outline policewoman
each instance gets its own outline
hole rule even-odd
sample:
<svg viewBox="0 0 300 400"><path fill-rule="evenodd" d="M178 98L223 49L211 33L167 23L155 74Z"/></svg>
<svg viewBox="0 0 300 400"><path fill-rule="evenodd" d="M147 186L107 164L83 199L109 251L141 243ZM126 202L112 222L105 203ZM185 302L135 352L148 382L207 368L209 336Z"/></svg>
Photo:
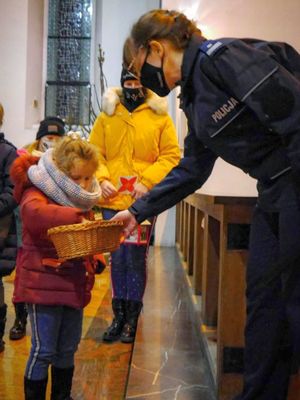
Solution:
<svg viewBox="0 0 300 400"><path fill-rule="evenodd" d="M188 134L185 141L185 154L179 165L172 170L164 180L126 210L114 217L126 221L126 233L130 232L137 223L172 206L200 187L211 174L215 161L219 157L242 170L257 180L258 198L251 229L247 273L247 321L245 333L244 376L244 388L238 400L286 400L290 375L298 370L300 354L300 211L300 56L290 45L282 43L274 43L251 39L234 39L206 40L196 26L182 14L175 11L153 10L142 16L132 27L131 42L126 42L126 51L131 53L132 59L130 70L140 78L141 83L161 96L165 96L177 86L181 87L181 106L188 119Z"/></svg>

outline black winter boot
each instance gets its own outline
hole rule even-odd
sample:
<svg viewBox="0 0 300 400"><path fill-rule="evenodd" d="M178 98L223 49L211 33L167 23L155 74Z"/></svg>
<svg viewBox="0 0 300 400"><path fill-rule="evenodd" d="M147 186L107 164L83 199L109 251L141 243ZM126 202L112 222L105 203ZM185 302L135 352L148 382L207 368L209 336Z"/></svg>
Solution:
<svg viewBox="0 0 300 400"><path fill-rule="evenodd" d="M40 380L31 380L25 377L24 378L24 384L25 400L45 400L46 396L46 390L48 378L47 378Z"/></svg>
<svg viewBox="0 0 300 400"><path fill-rule="evenodd" d="M124 326L121 336L121 342L126 343L131 343L134 341L135 337L138 320L139 315L141 311L143 304L141 301L127 300L126 303L126 323Z"/></svg>
<svg viewBox="0 0 300 400"><path fill-rule="evenodd" d="M0 307L0 353L4 351L5 343L3 340L4 333L5 329L6 319L7 310L7 306L8 305L4 304Z"/></svg>
<svg viewBox="0 0 300 400"><path fill-rule="evenodd" d="M51 391L51 400L72 400L71 396L72 382L74 370L74 367L66 368L59 368L52 366L51 369L51 378L52 382Z"/></svg>
<svg viewBox="0 0 300 400"><path fill-rule="evenodd" d="M14 305L15 309L15 313L16 317L13 325L9 332L9 336L10 340L18 340L22 338L26 335L27 314L27 311L25 303L15 303Z"/></svg>
<svg viewBox="0 0 300 400"><path fill-rule="evenodd" d="M113 342L119 339L123 328L125 323L125 301L126 300L122 299L113 298L112 301L112 307L114 315L114 319L113 319L112 323L104 333L103 336L103 341L108 342Z"/></svg>

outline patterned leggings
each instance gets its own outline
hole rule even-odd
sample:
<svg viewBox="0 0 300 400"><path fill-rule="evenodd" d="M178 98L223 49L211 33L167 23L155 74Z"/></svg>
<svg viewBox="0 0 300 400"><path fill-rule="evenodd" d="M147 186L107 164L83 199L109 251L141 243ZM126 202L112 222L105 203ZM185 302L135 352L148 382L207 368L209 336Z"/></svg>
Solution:
<svg viewBox="0 0 300 400"><path fill-rule="evenodd" d="M111 280L112 284L113 298L116 298L129 300L142 301L146 285L147 275L147 257L149 245L150 236L147 244L140 245L130 244L122 244L118 250L111 253ZM103 218L107 220L113 217L117 212L116 210L106 209L102 209ZM151 231L153 230L154 224L152 224Z"/></svg>

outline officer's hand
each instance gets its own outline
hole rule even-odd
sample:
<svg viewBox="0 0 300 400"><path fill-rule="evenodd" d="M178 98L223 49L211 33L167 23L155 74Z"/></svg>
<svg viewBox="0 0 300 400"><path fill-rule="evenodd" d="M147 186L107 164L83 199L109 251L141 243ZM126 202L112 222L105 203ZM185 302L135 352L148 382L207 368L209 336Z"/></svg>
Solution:
<svg viewBox="0 0 300 400"><path fill-rule="evenodd" d="M128 210L124 210L117 213L111 220L114 221L123 221L124 225L124 227L123 232L125 237L129 237L131 233L131 231L132 233L138 224L133 214L131 214Z"/></svg>

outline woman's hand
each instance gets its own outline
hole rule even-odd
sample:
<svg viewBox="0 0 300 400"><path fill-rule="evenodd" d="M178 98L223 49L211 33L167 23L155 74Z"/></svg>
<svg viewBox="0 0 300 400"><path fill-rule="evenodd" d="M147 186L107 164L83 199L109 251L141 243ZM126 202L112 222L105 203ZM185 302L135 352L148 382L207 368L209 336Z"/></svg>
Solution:
<svg viewBox="0 0 300 400"><path fill-rule="evenodd" d="M130 236L131 232L134 231L134 230L138 224L133 214L131 214L128 210L124 210L117 213L111 220L120 221L122 221L124 224L124 230L123 228L124 236L126 237Z"/></svg>
<svg viewBox="0 0 300 400"><path fill-rule="evenodd" d="M105 180L100 183L101 188L102 192L102 196L106 199L108 198L112 198L116 196L118 192L114 185L109 181L107 180Z"/></svg>
<svg viewBox="0 0 300 400"><path fill-rule="evenodd" d="M145 185L141 183L138 183L134 185L134 190L132 192L132 196L134 199L138 199L145 195L149 190Z"/></svg>

